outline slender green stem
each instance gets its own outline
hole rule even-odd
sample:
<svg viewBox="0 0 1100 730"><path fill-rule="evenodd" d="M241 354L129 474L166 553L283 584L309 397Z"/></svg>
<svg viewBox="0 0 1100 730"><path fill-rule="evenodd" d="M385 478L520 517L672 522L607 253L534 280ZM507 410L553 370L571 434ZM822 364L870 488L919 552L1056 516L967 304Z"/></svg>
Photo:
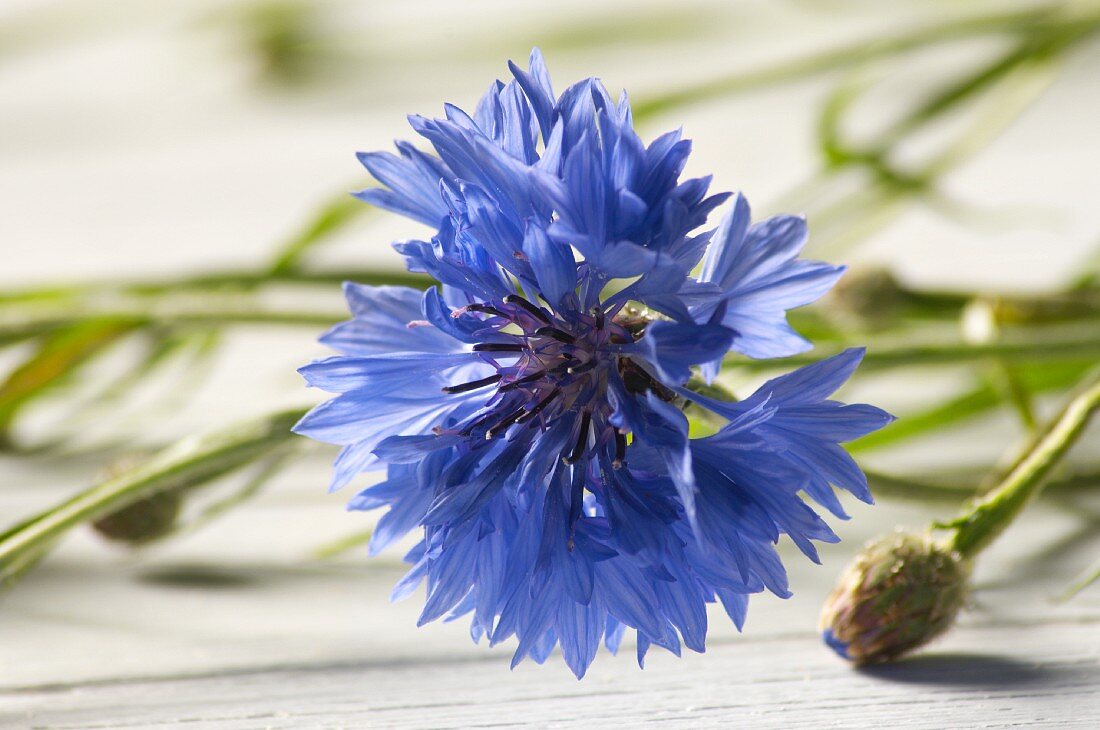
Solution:
<svg viewBox="0 0 1100 730"><path fill-rule="evenodd" d="M215 290L250 290L265 285L289 284L294 285L330 285L349 281L377 285L402 285L425 289L431 282L429 278L421 274L397 270L361 269L319 270L280 269L272 270L265 267L257 270L226 271L167 279L129 280L108 280L70 284L59 284L16 290L0 293L0 305L58 301L64 301L92 295L115 294L135 296L158 296L170 293Z"/></svg>
<svg viewBox="0 0 1100 730"><path fill-rule="evenodd" d="M329 284L347 281L376 285L403 285L423 289L433 282L426 276L401 270L363 269L319 270L294 270L229 272L194 276L176 281L158 282L134 282L122 285L126 291L137 294L154 294L170 290L185 289L201 289L238 286L247 288L267 284Z"/></svg>
<svg viewBox="0 0 1100 730"><path fill-rule="evenodd" d="M919 345L880 346L869 350L863 362L864 369L951 364L962 364L994 358L1015 362L1061 361L1075 359L1097 358L1100 354L1100 332L1091 326L1088 331L1039 337L1025 341L1001 341L983 344L972 344L957 342ZM786 358L779 362L763 360L748 360L734 356L727 358L726 365L754 371L774 370L778 367L788 368L811 364L839 352L841 348L832 347Z"/></svg>
<svg viewBox="0 0 1100 730"><path fill-rule="evenodd" d="M237 490L225 497L205 506L193 519L179 523L163 537L167 537L197 531L230 510L253 498L284 468L291 457L300 451L295 443L291 443L284 447L275 449L262 461L258 470Z"/></svg>
<svg viewBox="0 0 1100 730"><path fill-rule="evenodd" d="M1100 579L1100 558L1082 572L1064 592L1058 598L1059 601L1068 601L1080 592Z"/></svg>
<svg viewBox="0 0 1100 730"><path fill-rule="evenodd" d="M1069 403L1028 453L997 486L948 525L955 531L947 544L965 558L972 558L996 538L1040 491L1053 468L1078 439L1094 412L1100 408L1100 376L1095 376Z"/></svg>
<svg viewBox="0 0 1100 730"><path fill-rule="evenodd" d="M1029 431L1034 431L1038 424L1035 413L1032 395L1020 375L1018 369L998 358L994 363L994 378L1009 404L1013 406L1023 425Z"/></svg>
<svg viewBox="0 0 1100 730"><path fill-rule="evenodd" d="M973 36L1034 32L1036 28L1048 23L1055 25L1087 22L1080 19L1059 20L1054 8L1042 7L1023 11L973 16L930 25L888 37L868 40L810 55L746 73L735 73L696 84L683 86L673 91L643 99L633 105L635 118L640 120L670 109L732 93L823 74L879 58L895 55L928 45Z"/></svg>
<svg viewBox="0 0 1100 730"><path fill-rule="evenodd" d="M871 490L875 497L910 501L959 503L960 499L970 498L984 494L980 487L975 486L982 475L966 472L926 476L917 479L906 475L889 474L864 468ZM1068 495L1094 492L1100 483L1100 472L1094 470L1078 473L1072 473L1051 481L1043 488L1046 495Z"/></svg>
<svg viewBox="0 0 1100 730"><path fill-rule="evenodd" d="M195 486L224 475L259 458L292 437L290 427L304 414L304 409L296 409L241 423L205 436L185 438L135 468L83 491L61 503L17 524L0 535L0 583L8 582L46 551L67 531L80 524L106 516L158 492Z"/></svg>
<svg viewBox="0 0 1100 730"><path fill-rule="evenodd" d="M174 311L156 312L142 314L124 310L71 312L63 314L55 312L39 317L30 317L9 325L0 322L0 343L10 342L33 337L88 322L112 321L127 325L134 329L151 326L162 327L221 327L233 325L258 325L328 327L348 317L338 312L269 311L240 309L223 309L199 307L189 311L181 307Z"/></svg>

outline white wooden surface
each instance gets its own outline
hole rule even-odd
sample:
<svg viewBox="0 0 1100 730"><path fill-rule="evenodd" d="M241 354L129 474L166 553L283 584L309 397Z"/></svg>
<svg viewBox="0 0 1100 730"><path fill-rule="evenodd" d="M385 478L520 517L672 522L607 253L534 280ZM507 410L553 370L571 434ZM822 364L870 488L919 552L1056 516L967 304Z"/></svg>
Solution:
<svg viewBox="0 0 1100 730"><path fill-rule="evenodd" d="M972 628L952 641L959 653L928 656L890 667L853 673L819 652L806 652L804 637L747 640L713 646L706 656L687 660L655 659L644 674L620 667L599 669L581 684L537 670L509 674L497 658L427 660L390 663L369 661L267 667L180 677L121 680L95 685L59 685L21 690L9 700L11 722L58 728L128 727L253 728L479 728L524 726L565 728L726 727L946 728L1043 727L1095 729L1100 710L1096 687L1100 677L1095 650L1085 649L1072 631L1043 627L1026 635L1006 628ZM1012 644L1010 652L989 653L988 646Z"/></svg>
<svg viewBox="0 0 1100 730"><path fill-rule="evenodd" d="M850 727L885 728L1100 727L1100 589L1061 605L1050 600L1100 552L1095 526L1085 529L1081 510L1037 509L1003 538L979 564L975 604L958 629L919 658L888 668L856 673L822 647L814 632L818 607L848 555L870 536L901 523L916 527L947 511L895 502L852 509L855 519L838 529L845 542L824 548L822 568L788 552L794 599L755 598L743 637L716 615L708 654L678 660L656 651L640 672L628 648L617 658L600 655L585 681L577 683L558 660L509 672L510 649L474 647L460 624L414 629L417 599L391 606L385 596L401 572L394 556L319 564L307 557L315 546L363 527L368 519L340 509L346 495L324 495L326 457L305 459L254 503L204 530L132 557L79 531L14 590L0 597L0 727L334 728L339 727ZM263 96L250 82L253 66L210 19L230 3L206 0L175 4L12 1L0 4L0 176L0 284L251 264L261 259L321 200L361 179L351 151L378 148L405 132L405 112L433 112L445 100L470 103L505 62L573 22L667 12L667 2L565 0L524 14L498 1L365 4L346 34L366 34L371 65L357 82L316 96ZM1031 289L1058 283L1096 241L1095 112L1099 103L1096 48L1074 59L1063 81L988 151L947 178L946 187L985 212L1025 210L1028 225L980 229L917 207L873 243L861 256L886 261L914 281ZM550 56L558 85L592 72L638 96L726 66L744 68L922 22L951 4L861 2L817 4L700 0L689 5L697 26L647 44L644 64L623 44ZM747 190L760 209L814 172L813 110L833 83L813 81L692 108L661 125L682 125L696 143L692 174L716 173L717 188ZM293 367L319 353L311 333L240 332L200 389L169 413L129 407L64 423L94 445L101 424L140 443L299 402L304 396ZM85 459L0 458L0 519L13 520L86 485L104 459L96 453ZM873 463L903 470L986 462L1016 434L1004 421L950 434L948 441L895 453ZM387 218L352 232L329 255L333 261L392 262L385 242L411 233L405 223ZM909 387L865 382L857 395L899 412L952 385L950 377ZM914 89L985 47L947 49L912 63ZM57 426L46 414L30 423L32 436ZM874 99L884 109L900 101L887 93Z"/></svg>
<svg viewBox="0 0 1100 730"><path fill-rule="evenodd" d="M305 477L324 466L310 459L251 506L202 531L133 560L81 532L0 602L0 727L386 728L545 727L800 727L884 728L1098 727L1100 716L1100 591L1087 592L1067 605L1050 600L1100 547L1094 531L1085 539L1081 518L1043 506L1010 531L979 566L974 604L957 630L919 657L891 667L856 672L823 648L814 632L817 608L848 554L872 533L900 523L919 524L936 511L895 502L856 511L856 519L841 526L844 544L826 547L820 568L787 554L795 596L785 602L764 595L753 600L744 636L736 635L721 615L714 615L709 652L677 659L656 651L641 671L627 648L617 658L601 653L586 680L576 682L558 658L508 671L510 649L472 646L462 623L414 629L417 599L390 605L385 594L401 572L392 556L367 562L360 554L319 566L306 557L319 540L360 527L366 518L338 510L337 499L311 498Z"/></svg>

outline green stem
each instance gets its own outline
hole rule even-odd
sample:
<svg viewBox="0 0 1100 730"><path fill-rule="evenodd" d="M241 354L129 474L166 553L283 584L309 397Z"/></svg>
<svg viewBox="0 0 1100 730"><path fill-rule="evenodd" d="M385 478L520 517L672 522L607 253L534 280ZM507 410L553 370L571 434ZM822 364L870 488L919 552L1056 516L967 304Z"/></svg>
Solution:
<svg viewBox="0 0 1100 730"><path fill-rule="evenodd" d="M0 293L0 305L45 301L66 300L90 295L115 294L138 296L158 296L170 293L223 289L228 290L250 290L267 284L337 284L347 281L376 285L402 285L425 289L431 282L426 276L401 270L351 269L308 271L295 269L263 270L228 271L203 274L168 280L107 280L87 283L51 285Z"/></svg>
<svg viewBox="0 0 1100 730"><path fill-rule="evenodd" d="M153 494L167 490L188 488L210 481L254 461L291 438L290 427L305 413L303 408L270 415L203 436L185 438L164 450L136 468L98 484L47 510L19 523L0 535L0 583L8 582L51 547L58 539L75 526L111 514Z"/></svg>
<svg viewBox="0 0 1100 730"><path fill-rule="evenodd" d="M1091 416L1100 406L1100 375L1092 379L1070 402L1028 453L993 490L947 526L956 530L947 545L965 558L972 558L993 541L1040 491L1051 471L1081 435Z"/></svg>
<svg viewBox="0 0 1100 730"><path fill-rule="evenodd" d="M1100 559L1093 563L1081 573L1057 600L1061 602L1067 601L1071 599L1083 590L1100 579Z"/></svg>
<svg viewBox="0 0 1100 730"><path fill-rule="evenodd" d="M982 475L962 471L957 473L923 476L919 480L908 476L889 474L863 468L875 497L913 501L958 503L961 498L980 496L986 493L975 486ZM1044 493L1051 496L1094 493L1100 483L1100 472L1094 470L1068 474L1050 481L1044 488Z"/></svg>
<svg viewBox="0 0 1100 730"><path fill-rule="evenodd" d="M998 342L982 344L952 343L936 343L925 345L881 346L870 349L862 362L865 369L951 364L963 364L993 358L1016 362L1022 361L1033 362L1093 358L1100 356L1100 333L1093 326L1076 336L1052 336L1016 342ZM730 356L725 360L726 365L754 371L796 367L813 363L839 352L843 348L831 347L785 358L780 362L764 360L749 360L736 356Z"/></svg>
<svg viewBox="0 0 1100 730"><path fill-rule="evenodd" d="M736 73L692 85L682 86L674 91L644 99L632 105L635 119L641 120L675 107L700 102L732 93L823 74L878 58L896 55L925 46L973 36L1034 32L1036 28L1047 24L1054 25L1087 23L1089 19L1076 18L1061 20L1052 7L1042 7L1034 9L956 19L879 39L863 39L858 43L799 58L747 73Z"/></svg>
<svg viewBox="0 0 1100 730"><path fill-rule="evenodd" d="M295 269L291 270L243 272L226 272L207 275L198 275L177 281L159 282L135 282L123 285L124 290L136 294L151 294L180 289L200 289L239 286L247 288L267 284L332 284L347 281L375 285L401 285L424 289L433 282L426 275L399 270L359 269L306 271Z"/></svg>
<svg viewBox="0 0 1100 730"><path fill-rule="evenodd" d="M353 549L369 543L373 535L373 529L367 529L349 534L315 548L312 552L312 557L316 560L327 560L345 553Z"/></svg>
<svg viewBox="0 0 1100 730"><path fill-rule="evenodd" d="M1036 430L1038 423L1035 413L1032 395L1023 381L1017 368L999 359L994 362L994 378L1007 400L1013 407L1026 430L1030 432Z"/></svg>
<svg viewBox="0 0 1100 730"><path fill-rule="evenodd" d="M171 312L142 314L124 310L101 311L87 310L63 314L55 312L39 317L27 317L13 324L0 323L0 344L18 341L82 324L103 321L115 322L133 329L152 326L159 327L221 327L231 325L258 325L328 327L348 317L348 315L336 312L269 311L238 309L219 310L202 308L190 311L180 310Z"/></svg>

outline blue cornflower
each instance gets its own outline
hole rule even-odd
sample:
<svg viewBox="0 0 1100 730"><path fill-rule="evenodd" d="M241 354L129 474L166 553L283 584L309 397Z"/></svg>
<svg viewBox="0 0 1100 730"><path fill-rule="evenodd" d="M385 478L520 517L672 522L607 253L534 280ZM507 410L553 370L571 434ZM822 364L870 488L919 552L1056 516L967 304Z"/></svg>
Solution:
<svg viewBox="0 0 1100 730"><path fill-rule="evenodd" d="M779 357L810 347L786 324L786 310L814 301L834 283L842 269L797 259L807 235L803 220L782 215L751 226L748 204L739 195L716 231L701 228L727 195L708 195L710 178L679 179L691 146L674 131L645 145L634 131L626 96L615 103L597 79L582 80L556 98L537 49L526 71L512 65L513 81L493 83L472 116L447 105L444 119L409 118L434 155L399 141L398 154L363 153L359 159L382 185L357 194L361 199L428 224L433 236L394 244L412 271L427 273L442 284L427 290L345 285L353 317L321 338L340 354L301 369L309 384L339 394L304 417L296 431L341 446L332 487L340 487L365 470L386 466L387 478L354 497L351 509L388 508L370 542L373 554L414 529L423 536L405 558L413 567L393 592L399 598L426 581L427 596L420 623L470 614L472 636L495 644L517 636L513 665L528 655L542 663L557 645L576 676L583 676L601 641L615 652L627 628L636 631L640 664L650 646L704 651L707 603L719 601L740 629L750 592L790 593L774 545L783 533L815 561L814 542L838 539L799 494L844 517L834 485L870 503L865 476L838 444L875 430L891 419L880 409L828 400L857 365L863 353L851 351L770 381L744 402L712 401L687 387L696 367L708 381L731 350L751 357ZM715 435L691 440L683 408L689 400L727 422Z"/></svg>

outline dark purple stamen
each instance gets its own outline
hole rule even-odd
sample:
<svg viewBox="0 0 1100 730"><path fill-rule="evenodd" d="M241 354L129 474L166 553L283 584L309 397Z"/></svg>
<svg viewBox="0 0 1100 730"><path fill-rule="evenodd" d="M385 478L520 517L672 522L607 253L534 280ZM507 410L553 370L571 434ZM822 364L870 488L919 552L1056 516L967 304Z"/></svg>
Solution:
<svg viewBox="0 0 1100 730"><path fill-rule="evenodd" d="M474 303L465 306L464 309L468 311L484 313L489 314L507 319L510 319L509 315L498 309L489 305L478 303Z"/></svg>
<svg viewBox="0 0 1100 730"><path fill-rule="evenodd" d="M497 343L478 343L473 346L473 351L478 352L522 352L527 348L519 344Z"/></svg>
<svg viewBox="0 0 1100 730"><path fill-rule="evenodd" d="M537 335L547 336L566 344L572 344L576 342L576 338L568 333L556 328L549 326L538 328L533 334Z"/></svg>
<svg viewBox="0 0 1100 730"><path fill-rule="evenodd" d="M536 306L521 296L515 294L511 294L504 297L503 301L508 304L512 304L518 306L523 309L532 316L548 324L552 321L547 314L540 308Z"/></svg>
<svg viewBox="0 0 1100 730"><path fill-rule="evenodd" d="M583 456L587 446L588 435L591 422L591 413L585 409L582 413L580 426L577 440L569 456L564 459L566 464L572 464L577 462Z"/></svg>
<svg viewBox="0 0 1100 730"><path fill-rule="evenodd" d="M552 391L530 410L517 419L517 423L521 424L526 423L534 418L540 413L555 399L561 394L560 388L554 388Z"/></svg>
<svg viewBox="0 0 1100 730"><path fill-rule="evenodd" d="M499 392L505 392L540 379L546 374L546 370L538 370L516 380L506 383L499 388Z"/></svg>
<svg viewBox="0 0 1100 730"><path fill-rule="evenodd" d="M467 392L473 390L498 382L503 376L499 373L480 379L457 385L442 387L442 392L452 394Z"/></svg>
<svg viewBox="0 0 1100 730"><path fill-rule="evenodd" d="M490 440L501 433L518 420L525 412L523 408L519 408L510 413L500 421L486 431L485 436L485 440Z"/></svg>
<svg viewBox="0 0 1100 730"><path fill-rule="evenodd" d="M615 434L615 457L612 463L613 469L619 469L624 465L625 459L625 453L627 444L625 435L620 431L616 429Z"/></svg>

